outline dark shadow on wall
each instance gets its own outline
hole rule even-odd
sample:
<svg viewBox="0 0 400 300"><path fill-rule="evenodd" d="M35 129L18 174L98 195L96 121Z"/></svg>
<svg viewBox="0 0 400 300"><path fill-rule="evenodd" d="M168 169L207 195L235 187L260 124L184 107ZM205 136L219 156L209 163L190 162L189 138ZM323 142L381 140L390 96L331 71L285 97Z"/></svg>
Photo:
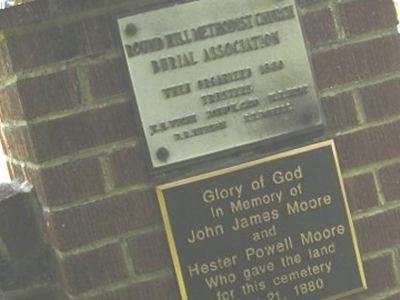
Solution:
<svg viewBox="0 0 400 300"><path fill-rule="evenodd" d="M0 300L40 300L52 300L61 299L52 283L54 277L52 263L52 257L50 249L44 240L41 228L38 219L40 210L30 184L17 182L9 184L0 184Z"/></svg>

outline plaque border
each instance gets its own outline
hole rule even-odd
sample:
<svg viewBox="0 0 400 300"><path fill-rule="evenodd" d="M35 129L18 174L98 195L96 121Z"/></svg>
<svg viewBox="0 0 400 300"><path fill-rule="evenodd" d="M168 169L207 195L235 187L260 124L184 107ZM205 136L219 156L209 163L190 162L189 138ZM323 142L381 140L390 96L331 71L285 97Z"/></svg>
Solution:
<svg viewBox="0 0 400 300"><path fill-rule="evenodd" d="M199 162L207 162L222 157L226 157L233 153L247 149L253 149L258 146L263 145L267 146L272 150L279 150L272 147L275 142L281 143L290 140L291 138L312 137L321 137L327 126L327 121L320 101L318 101L318 113L320 118L320 122L307 127L301 130L292 130L287 133L281 133L275 136L264 136L263 138L247 142L238 146L223 148L207 153L202 152L202 154L181 160L170 162L166 162L156 166L153 157L143 121L143 117L139 107L139 102L136 96L136 92L133 77L129 69L129 59L123 49L124 65L129 76L129 84L135 99L133 100L136 110L135 114L140 124L141 133L144 138L146 149L146 154L149 161L147 165L150 170L155 174L172 171L183 167L187 167ZM119 14L117 21L117 27L119 35L119 41L124 50L124 45L123 31L120 27L120 22L124 19L147 13L177 6L192 4L200 0L190 0L192 1L173 3L162 3L154 6L153 9L140 8L133 11ZM316 91L317 100L319 99L313 63L312 64L311 50L305 41L305 31L300 12L300 8L296 0L292 2L293 4L298 24L305 44L306 56L311 73L312 89ZM287 146L292 146L289 141Z"/></svg>
<svg viewBox="0 0 400 300"><path fill-rule="evenodd" d="M279 153L259 159L234 166L198 175L168 183L162 184L156 186L156 192L166 233L178 284L179 289L182 300L189 300L183 276L180 260L178 255L169 215L163 191L172 188L211 178L249 168L260 164L309 152L315 150L330 147L333 154L336 172L339 180L340 187L340 191L342 195L345 207L346 215L350 229L353 246L356 256L357 264L362 286L321 300L334 300L349 296L368 289L367 285L366 278L354 227L342 176L337 152L334 140L329 140L290 150Z"/></svg>

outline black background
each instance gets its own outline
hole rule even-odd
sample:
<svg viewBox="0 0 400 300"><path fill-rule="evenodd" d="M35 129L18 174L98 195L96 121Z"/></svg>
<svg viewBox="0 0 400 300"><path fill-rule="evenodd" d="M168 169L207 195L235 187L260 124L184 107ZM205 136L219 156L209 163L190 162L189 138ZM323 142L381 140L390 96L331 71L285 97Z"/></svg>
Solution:
<svg viewBox="0 0 400 300"><path fill-rule="evenodd" d="M351 235L350 228L331 145L318 149L263 163L233 172L171 188L163 191L172 230L189 300L210 300L217 299L216 294L217 290L235 289L236 299L245 300L265 300L266 291L245 296L241 293L240 287L244 280L241 274L242 269L253 266L245 260L244 251L247 247L261 247L280 240L290 235L295 243L294 249L286 254L301 253L304 259L302 263L294 267L283 269L277 259L280 255L272 256L270 260L275 261L276 269L269 275L260 278L270 281L276 275L288 273L293 270L299 270L308 264L312 265L332 260L332 271L329 275L323 274L302 279L278 288L274 287L267 291L281 291L282 299L321 299L362 287L360 272L357 262L357 258ZM256 208L233 215L230 211L230 198L214 202L225 209L225 216L220 219L212 219L208 205L202 199L202 193L206 189L239 185L244 185L242 199L249 199L258 195L283 190L283 200L281 204L275 203ZM196 262L204 263L217 258L239 254L238 263L235 267L221 271L235 272L239 280L232 286L226 286L210 291L204 281L204 276L197 276L191 279L187 270L187 266ZM345 226L346 234L324 242L314 243L313 247L327 245L334 241L336 245L336 253L327 258L308 260L306 252L307 246L302 246L298 237L300 232L311 230L319 230L340 224ZM280 217L277 221L235 232L230 229L234 217L246 216L275 208L279 209ZM285 202L289 200L306 200L328 194L332 196L332 204L318 209L287 217ZM215 225L225 223L225 235L191 244L186 241L192 229ZM304 178L300 181L296 181L277 186L271 182L272 173L278 170L293 170L301 164ZM320 277L325 281L325 288L305 296L296 296L292 286ZM279 231L277 236L266 240L255 242L251 240L251 232L268 228L275 223ZM250 182L262 174L266 179L266 188L261 191L251 191ZM289 197L289 188L300 183L302 183L303 195L296 198ZM265 262L259 259L254 265ZM212 272L208 274L216 274L220 272Z"/></svg>

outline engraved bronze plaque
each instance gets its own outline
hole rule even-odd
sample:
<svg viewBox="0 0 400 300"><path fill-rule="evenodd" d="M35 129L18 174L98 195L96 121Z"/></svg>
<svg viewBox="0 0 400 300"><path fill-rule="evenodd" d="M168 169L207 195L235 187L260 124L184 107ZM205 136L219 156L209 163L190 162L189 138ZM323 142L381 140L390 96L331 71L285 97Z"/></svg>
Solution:
<svg viewBox="0 0 400 300"><path fill-rule="evenodd" d="M162 167L230 149L259 142L266 142L310 131L323 125L323 120L302 32L294 0L202 0L122 18L119 23L123 46L153 167Z"/></svg>
<svg viewBox="0 0 400 300"><path fill-rule="evenodd" d="M181 294L183 300L247 300L338 299L366 289L364 273L340 173L336 152L333 141L327 141L225 169L163 185L156 188Z"/></svg>

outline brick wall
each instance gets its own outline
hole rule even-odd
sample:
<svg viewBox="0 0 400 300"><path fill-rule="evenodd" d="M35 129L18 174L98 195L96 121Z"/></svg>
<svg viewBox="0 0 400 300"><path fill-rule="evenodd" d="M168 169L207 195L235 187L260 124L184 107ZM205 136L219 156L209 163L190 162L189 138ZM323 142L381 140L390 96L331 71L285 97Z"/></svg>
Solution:
<svg viewBox="0 0 400 300"><path fill-rule="evenodd" d="M145 149L119 44L115 20L119 15L152 9L175 1L161 0L39 0L0 13L0 100L1 138L7 155L12 176L27 178L33 183L42 206L47 238L57 258L58 281L69 299L106 300L110 299L177 300L178 294L154 192L154 185L143 158ZM337 143L370 288L368 292L350 299L400 299L400 108L400 39L395 29L397 24L393 0L298 0L323 106L329 123L326 137L334 137Z"/></svg>

